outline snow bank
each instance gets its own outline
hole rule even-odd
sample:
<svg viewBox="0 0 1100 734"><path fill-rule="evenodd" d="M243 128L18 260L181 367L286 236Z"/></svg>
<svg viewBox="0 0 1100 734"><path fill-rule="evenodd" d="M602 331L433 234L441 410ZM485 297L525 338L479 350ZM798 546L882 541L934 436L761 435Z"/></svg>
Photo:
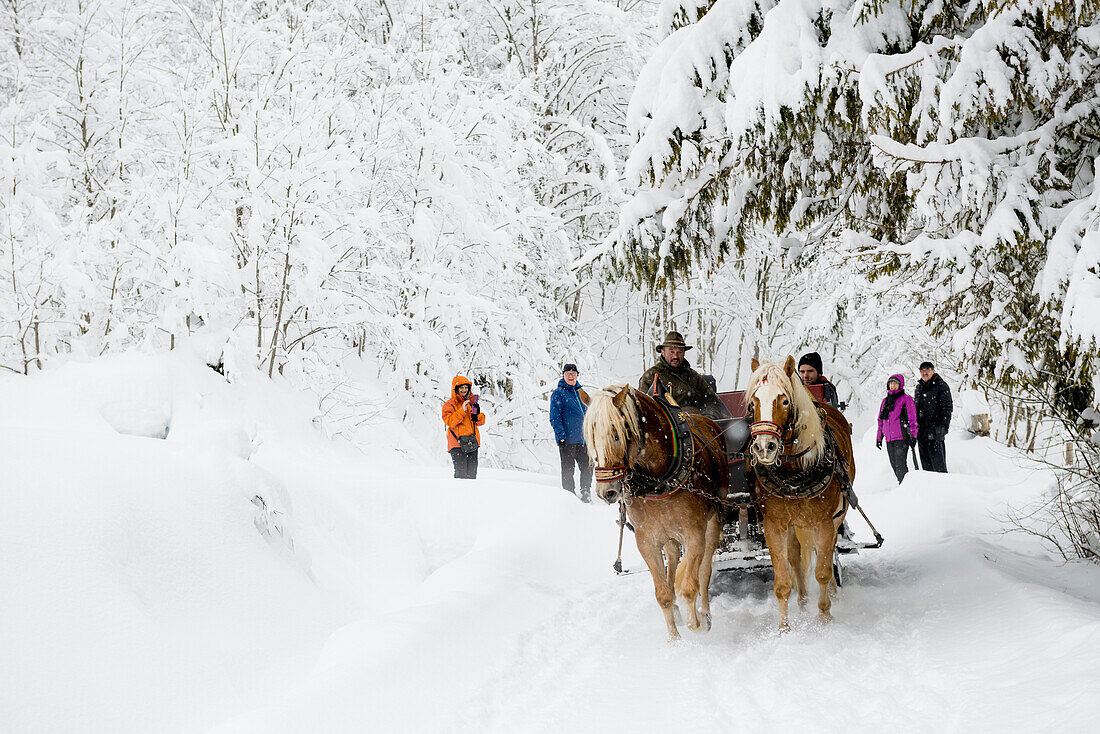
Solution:
<svg viewBox="0 0 1100 734"><path fill-rule="evenodd" d="M8 731L196 731L288 684L312 657L328 632L349 614L348 607L309 579L309 565L274 549L256 528L255 494L288 504L278 480L242 460L250 452L246 417L234 414L233 390L220 376L203 367L187 368L168 360L131 356L66 367L34 378L5 376L0 382L4 412L0 419L0 463L5 470L0 497L0 543L4 560L0 573L5 599L0 608L1 706ZM176 436L201 434L205 414L211 414L208 448Z"/></svg>
<svg viewBox="0 0 1100 734"><path fill-rule="evenodd" d="M7 730L23 732L91 731L200 732L241 712L276 699L316 664L319 671L344 669L348 640L376 639L381 647L361 646L369 655L402 645L418 617L445 638L455 630L437 610L473 604L474 593L506 596L519 568L545 581L554 569L565 586L597 542L606 555L606 534L590 532L578 543L575 513L590 510L564 494L555 481L488 470L475 485L451 480L449 466L411 465L380 445L365 452L325 439L313 424L313 400L277 384L242 374L234 385L193 358L129 355L64 367L32 378L0 374L0 463L6 470L0 489L0 582L6 593L0 608L0 704ZM562 547L548 564L542 538L551 529ZM522 599L511 611L526 614L545 603ZM409 442L391 425L393 443ZM611 562L605 558L593 575L602 576Z"/></svg>

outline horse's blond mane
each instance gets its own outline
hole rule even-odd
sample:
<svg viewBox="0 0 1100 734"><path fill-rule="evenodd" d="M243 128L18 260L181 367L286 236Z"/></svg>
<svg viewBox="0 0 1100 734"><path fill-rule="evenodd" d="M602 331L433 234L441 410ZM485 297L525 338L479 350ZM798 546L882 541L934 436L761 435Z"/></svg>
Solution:
<svg viewBox="0 0 1100 734"><path fill-rule="evenodd" d="M613 398L623 389L623 385L615 385L589 394L590 400L583 424L583 435L588 449L588 453L594 464L605 466L609 466L621 463L625 458L628 439L642 436L641 424L637 406L632 396L629 396L621 410L613 404Z"/></svg>
<svg viewBox="0 0 1100 734"><path fill-rule="evenodd" d="M813 397L800 380L792 380L786 373L782 364L776 363L763 363L753 374L745 394L745 402L748 407L766 378L768 382L778 385L779 389L790 399L793 407L794 434L800 443L796 453L809 445L811 451L799 458L799 465L804 468L812 466L820 460L825 447L823 426Z"/></svg>

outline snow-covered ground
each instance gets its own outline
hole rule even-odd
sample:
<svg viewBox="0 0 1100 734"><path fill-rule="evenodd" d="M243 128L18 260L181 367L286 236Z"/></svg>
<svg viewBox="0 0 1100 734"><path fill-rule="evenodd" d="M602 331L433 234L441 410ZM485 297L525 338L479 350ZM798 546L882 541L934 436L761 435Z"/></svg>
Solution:
<svg viewBox="0 0 1100 734"><path fill-rule="evenodd" d="M263 378L236 382L175 356L119 357L66 367L31 378L0 376L0 732L469 732L846 731L1096 731L1100 724L1100 568L1058 563L1031 536L1003 535L999 512L1041 495L1049 481L988 440L949 437L950 476L913 472L899 488L868 432L857 443L859 497L886 540L884 548L849 558L832 625L819 626L813 610L792 613L793 633L778 638L770 582L754 577L717 579L713 631L669 646L647 573L616 577L610 572L617 541L614 508L581 504L562 491L555 476L484 469L476 483L453 481L439 440L438 463L411 462L382 441L361 449L327 441L313 425L311 401ZM628 536L624 565L643 566ZM391 440L412 441L394 426Z"/></svg>

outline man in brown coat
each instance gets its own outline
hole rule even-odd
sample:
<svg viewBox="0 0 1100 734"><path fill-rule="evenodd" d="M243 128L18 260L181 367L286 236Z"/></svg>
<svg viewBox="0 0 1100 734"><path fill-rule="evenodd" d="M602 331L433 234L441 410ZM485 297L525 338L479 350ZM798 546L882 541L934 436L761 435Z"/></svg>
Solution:
<svg viewBox="0 0 1100 734"><path fill-rule="evenodd" d="M638 389L652 395L654 379L659 379L664 389L678 405L716 420L730 418L729 414L715 392L702 376L693 369L685 358L686 351L694 348L685 343L682 335L674 330L666 334L665 340L655 348L659 355L656 363L643 374L638 383Z"/></svg>

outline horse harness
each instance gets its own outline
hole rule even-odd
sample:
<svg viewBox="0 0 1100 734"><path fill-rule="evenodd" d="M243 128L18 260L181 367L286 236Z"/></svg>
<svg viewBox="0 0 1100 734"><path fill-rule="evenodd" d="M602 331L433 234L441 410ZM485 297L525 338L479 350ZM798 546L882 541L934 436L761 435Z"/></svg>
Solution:
<svg viewBox="0 0 1100 734"><path fill-rule="evenodd" d="M823 493L835 478L840 478L845 504L849 501L851 485L844 457L838 449L832 429L828 424L824 409L819 406L817 410L823 426L825 447L821 459L806 469L784 470L782 462L774 466L765 466L753 463L753 471L762 492L757 495L758 502L769 496L776 496L788 499L806 499L815 497ZM782 441L782 427L769 421L760 421L751 425L751 436L765 434L774 435ZM794 459L805 455L811 448L796 453L781 455L786 459Z"/></svg>
<svg viewBox="0 0 1100 734"><path fill-rule="evenodd" d="M673 440L672 460L667 470L659 478L624 466L595 467L595 480L603 483L622 479L633 497L648 499L662 499L686 489L727 507L737 507L744 503L733 496L711 491L691 481L697 451L685 411L662 396L656 396L655 400L669 424ZM851 486L844 458L840 453L823 409L818 410L825 433L825 449L821 459L811 467L793 472L782 469L782 464L775 467L752 466L760 491L756 492L752 502L759 506L766 497L773 495L789 499L805 499L821 495L836 476L840 477L845 503L849 502ZM750 425L750 435L772 434L783 442L784 428L770 421L758 421ZM795 453L783 453L783 459L796 459L811 451L807 448ZM750 458L746 455L740 454L730 458Z"/></svg>
<svg viewBox="0 0 1100 734"><path fill-rule="evenodd" d="M624 465L609 467L596 467L594 471L596 482L608 482L621 479L630 490L630 496L646 499L661 499L669 497L684 489L711 496L691 482L696 452L694 437L689 426L687 413L679 406L663 396L653 397L669 424L672 440L671 460L668 469L658 478L643 472L631 469Z"/></svg>

